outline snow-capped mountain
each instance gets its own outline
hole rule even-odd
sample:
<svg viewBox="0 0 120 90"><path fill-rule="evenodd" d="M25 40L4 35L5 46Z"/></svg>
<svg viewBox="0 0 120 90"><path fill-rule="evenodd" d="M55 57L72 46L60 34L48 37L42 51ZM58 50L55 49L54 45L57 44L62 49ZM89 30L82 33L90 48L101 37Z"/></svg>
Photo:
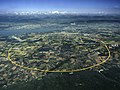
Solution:
<svg viewBox="0 0 120 90"><path fill-rule="evenodd" d="M21 11L17 12L14 12L14 14L19 15L34 15L39 14L37 15L42 14L46 15L55 14L67 14L69 12L63 11L48 11L44 12L40 11Z"/></svg>

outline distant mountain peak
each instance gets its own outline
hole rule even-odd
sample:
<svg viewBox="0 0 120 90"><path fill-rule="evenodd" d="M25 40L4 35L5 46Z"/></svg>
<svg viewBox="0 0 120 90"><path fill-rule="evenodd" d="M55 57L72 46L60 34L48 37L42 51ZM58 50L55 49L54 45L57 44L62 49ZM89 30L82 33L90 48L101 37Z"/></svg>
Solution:
<svg viewBox="0 0 120 90"><path fill-rule="evenodd" d="M37 15L42 14L48 15L47 14L49 15L50 14L67 14L69 12L65 11L45 11L47 12L39 11L17 11L19 12L14 12L14 14L19 15L32 15L39 14Z"/></svg>

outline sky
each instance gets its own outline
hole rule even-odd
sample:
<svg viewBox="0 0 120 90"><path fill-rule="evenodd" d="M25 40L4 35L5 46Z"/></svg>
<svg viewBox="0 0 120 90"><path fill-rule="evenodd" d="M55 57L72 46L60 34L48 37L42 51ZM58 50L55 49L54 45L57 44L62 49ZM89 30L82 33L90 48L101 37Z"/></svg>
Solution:
<svg viewBox="0 0 120 90"><path fill-rule="evenodd" d="M16 11L67 11L71 12L88 13L104 12L106 13L120 13L120 0L0 0L0 11L7 11L11 12Z"/></svg>

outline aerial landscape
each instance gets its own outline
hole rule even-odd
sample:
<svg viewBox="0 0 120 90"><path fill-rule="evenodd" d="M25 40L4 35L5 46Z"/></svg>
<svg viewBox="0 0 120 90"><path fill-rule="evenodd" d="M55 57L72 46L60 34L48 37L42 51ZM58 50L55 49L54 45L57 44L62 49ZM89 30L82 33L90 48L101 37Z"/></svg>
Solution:
<svg viewBox="0 0 120 90"><path fill-rule="evenodd" d="M60 0L62 1L52 0L1 0L0 3L0 90L120 90L120 1L118 0Z"/></svg>

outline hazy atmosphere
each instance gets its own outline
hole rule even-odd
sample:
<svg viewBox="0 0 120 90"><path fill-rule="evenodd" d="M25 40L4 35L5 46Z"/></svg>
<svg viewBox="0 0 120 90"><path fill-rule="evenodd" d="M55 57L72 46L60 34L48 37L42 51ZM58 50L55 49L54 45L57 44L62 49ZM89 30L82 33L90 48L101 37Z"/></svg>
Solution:
<svg viewBox="0 0 120 90"><path fill-rule="evenodd" d="M22 11L64 11L71 12L88 13L115 13L119 14L120 12L120 0L0 0L0 11L5 12Z"/></svg>

